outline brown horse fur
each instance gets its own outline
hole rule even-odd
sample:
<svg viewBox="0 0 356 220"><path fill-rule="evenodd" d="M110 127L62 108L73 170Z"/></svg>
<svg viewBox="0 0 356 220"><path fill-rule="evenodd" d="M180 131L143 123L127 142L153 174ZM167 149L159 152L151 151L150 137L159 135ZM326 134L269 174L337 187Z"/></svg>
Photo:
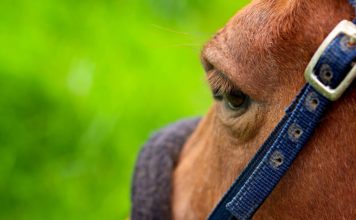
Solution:
<svg viewBox="0 0 356 220"><path fill-rule="evenodd" d="M205 219L234 180L239 174L284 114L284 110L291 102L304 83L304 69L321 42L340 20L353 18L354 12L346 0L255 0L230 20L203 49L202 58L212 89L227 90L229 86L237 87L253 100L245 113L239 114L227 109L221 101L216 101L184 147L173 175L173 216L175 220ZM334 103L320 123L313 136L282 180L256 214L254 219L356 219L356 137L356 89L350 89L340 100Z"/></svg>

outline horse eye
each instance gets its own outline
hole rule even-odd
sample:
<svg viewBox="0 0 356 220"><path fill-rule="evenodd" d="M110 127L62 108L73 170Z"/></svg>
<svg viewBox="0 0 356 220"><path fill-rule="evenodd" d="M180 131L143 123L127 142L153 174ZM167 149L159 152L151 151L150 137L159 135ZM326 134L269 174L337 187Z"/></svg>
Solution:
<svg viewBox="0 0 356 220"><path fill-rule="evenodd" d="M223 99L225 103L228 108L235 111L240 110L240 108L245 106L246 103L248 98L247 95L246 95L240 91L232 91L229 93L224 95Z"/></svg>

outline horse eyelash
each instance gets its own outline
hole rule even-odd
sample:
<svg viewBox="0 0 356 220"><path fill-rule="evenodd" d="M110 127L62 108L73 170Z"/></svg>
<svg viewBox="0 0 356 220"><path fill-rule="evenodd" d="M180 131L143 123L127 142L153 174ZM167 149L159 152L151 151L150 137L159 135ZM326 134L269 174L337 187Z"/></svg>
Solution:
<svg viewBox="0 0 356 220"><path fill-rule="evenodd" d="M230 93L234 90L238 90L237 88L224 74L217 71L215 71L207 74L207 79L210 85L211 89L213 93L214 98L218 100L221 100L223 95L226 94Z"/></svg>

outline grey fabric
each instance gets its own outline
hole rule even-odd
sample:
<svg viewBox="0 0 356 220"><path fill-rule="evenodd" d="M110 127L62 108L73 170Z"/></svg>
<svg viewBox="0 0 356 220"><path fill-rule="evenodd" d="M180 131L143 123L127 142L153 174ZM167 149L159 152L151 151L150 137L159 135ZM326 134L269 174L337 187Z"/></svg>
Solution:
<svg viewBox="0 0 356 220"><path fill-rule="evenodd" d="M144 145L138 157L133 178L131 199L132 201L131 220L167 220L171 219L171 188L172 173L177 161L183 145L195 129L201 118L194 118L180 121L162 129L151 137L149 141Z"/></svg>

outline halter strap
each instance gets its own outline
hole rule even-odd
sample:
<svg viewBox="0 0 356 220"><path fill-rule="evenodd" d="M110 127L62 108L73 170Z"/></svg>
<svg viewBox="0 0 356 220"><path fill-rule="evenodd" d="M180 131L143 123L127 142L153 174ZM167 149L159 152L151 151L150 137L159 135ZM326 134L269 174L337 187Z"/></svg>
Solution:
<svg viewBox="0 0 356 220"><path fill-rule="evenodd" d="M236 219L243 220L251 218L257 210L263 203L287 171L300 151L306 144L308 140L312 135L315 129L328 106L342 95L346 88L350 86L356 76L356 66L353 65L356 59L356 27L353 23L346 21L342 21L335 29L318 50L308 67L306 73L307 82L303 88L292 103L288 108L285 115L265 142L258 151L242 173L235 181L209 216L208 220ZM350 4L356 7L356 0L349 0Z"/></svg>
<svg viewBox="0 0 356 220"><path fill-rule="evenodd" d="M348 0L351 5L355 8L356 6L356 0Z"/></svg>

